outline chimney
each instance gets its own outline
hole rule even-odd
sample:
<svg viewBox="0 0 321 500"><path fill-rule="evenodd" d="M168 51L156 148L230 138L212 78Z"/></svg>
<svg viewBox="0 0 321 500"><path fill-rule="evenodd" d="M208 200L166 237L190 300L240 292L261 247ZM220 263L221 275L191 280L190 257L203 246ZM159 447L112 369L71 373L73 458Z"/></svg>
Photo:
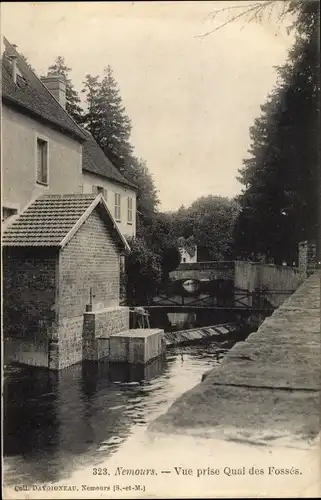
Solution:
<svg viewBox="0 0 321 500"><path fill-rule="evenodd" d="M15 84L17 83L17 55L11 51L11 54L10 52L6 54L7 59L10 61L12 70L12 77Z"/></svg>
<svg viewBox="0 0 321 500"><path fill-rule="evenodd" d="M66 108L66 82L64 78L60 75L53 73L48 73L47 77L42 77L41 80L42 82L56 99L65 110Z"/></svg>
<svg viewBox="0 0 321 500"><path fill-rule="evenodd" d="M12 57L11 55L12 71L12 77L15 84L17 83L17 56L13 55Z"/></svg>

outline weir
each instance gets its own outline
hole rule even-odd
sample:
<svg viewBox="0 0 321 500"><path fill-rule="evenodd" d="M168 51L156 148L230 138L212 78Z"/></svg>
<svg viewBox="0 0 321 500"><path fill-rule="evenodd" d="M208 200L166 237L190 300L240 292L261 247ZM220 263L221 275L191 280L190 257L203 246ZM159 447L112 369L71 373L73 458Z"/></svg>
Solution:
<svg viewBox="0 0 321 500"><path fill-rule="evenodd" d="M283 266L244 261L213 261L205 262L181 263L176 270L171 272L169 280L149 303L142 306L150 315L151 326L164 328L167 333L195 328L204 328L210 325L229 323L251 327L258 327L266 317L272 314L298 287L304 279L304 266L297 267Z"/></svg>

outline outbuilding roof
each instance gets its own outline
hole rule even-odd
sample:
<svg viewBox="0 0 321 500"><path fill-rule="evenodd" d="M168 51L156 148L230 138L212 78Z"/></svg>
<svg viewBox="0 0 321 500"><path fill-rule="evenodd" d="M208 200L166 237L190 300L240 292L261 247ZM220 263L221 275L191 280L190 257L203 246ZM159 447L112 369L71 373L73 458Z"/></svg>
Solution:
<svg viewBox="0 0 321 500"><path fill-rule="evenodd" d="M2 98L4 102L19 109L22 112L47 123L51 124L51 126L70 135L81 142L85 140L86 136L82 130L59 103L47 88L29 67L13 46L4 37L5 52L1 62L2 70ZM17 79L16 84L13 80L11 64L8 57L13 55L16 59L20 74Z"/></svg>
<svg viewBox="0 0 321 500"><path fill-rule="evenodd" d="M87 139L83 145L83 162L82 166L83 170L106 178L121 184L126 185L134 189L138 189L136 185L131 182L121 173L119 171L111 162L104 153L91 134L87 131L85 131Z"/></svg>
<svg viewBox="0 0 321 500"><path fill-rule="evenodd" d="M64 247L87 219L96 207L99 208L107 224L114 233L116 239L121 248L129 251L130 249L126 240L120 231L101 194L96 195L90 194L69 194L67 195L44 195L37 199L11 224L6 228L3 234L2 243L4 247Z"/></svg>

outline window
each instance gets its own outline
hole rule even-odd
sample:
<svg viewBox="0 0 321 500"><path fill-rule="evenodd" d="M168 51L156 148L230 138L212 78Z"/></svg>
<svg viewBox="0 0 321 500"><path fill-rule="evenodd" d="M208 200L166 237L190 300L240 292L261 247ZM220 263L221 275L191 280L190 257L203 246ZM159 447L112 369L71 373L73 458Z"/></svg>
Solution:
<svg viewBox="0 0 321 500"><path fill-rule="evenodd" d="M13 216L17 214L18 212L19 211L15 208L12 208L4 206L3 205L2 212L2 221L6 221L8 218Z"/></svg>
<svg viewBox="0 0 321 500"><path fill-rule="evenodd" d="M48 145L47 141L37 138L37 175L36 182L44 185L48 185Z"/></svg>
<svg viewBox="0 0 321 500"><path fill-rule="evenodd" d="M101 186L97 185L93 185L92 188L92 192L97 194L101 193L106 201L107 199L107 190Z"/></svg>
<svg viewBox="0 0 321 500"><path fill-rule="evenodd" d="M114 210L115 218L118 221L122 220L121 219L121 197L119 193L115 193L115 212Z"/></svg>
<svg viewBox="0 0 321 500"><path fill-rule="evenodd" d="M127 222L128 224L132 224L133 222L133 210L132 205L133 207L133 201L131 197L128 197L127 200Z"/></svg>

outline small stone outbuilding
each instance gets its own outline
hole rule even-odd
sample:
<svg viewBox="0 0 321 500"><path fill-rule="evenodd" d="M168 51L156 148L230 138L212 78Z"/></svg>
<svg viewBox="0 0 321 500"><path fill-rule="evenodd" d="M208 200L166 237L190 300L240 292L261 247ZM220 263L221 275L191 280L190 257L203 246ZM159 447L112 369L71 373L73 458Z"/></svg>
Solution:
<svg viewBox="0 0 321 500"><path fill-rule="evenodd" d="M57 370L86 359L99 359L107 354L99 351L99 343L97 339L97 329L103 329L104 337L129 329L129 308L119 306L120 272L120 259L129 247L111 214L102 195L73 194L69 195L45 195L34 201L3 233L3 319L5 362L16 361Z"/></svg>

